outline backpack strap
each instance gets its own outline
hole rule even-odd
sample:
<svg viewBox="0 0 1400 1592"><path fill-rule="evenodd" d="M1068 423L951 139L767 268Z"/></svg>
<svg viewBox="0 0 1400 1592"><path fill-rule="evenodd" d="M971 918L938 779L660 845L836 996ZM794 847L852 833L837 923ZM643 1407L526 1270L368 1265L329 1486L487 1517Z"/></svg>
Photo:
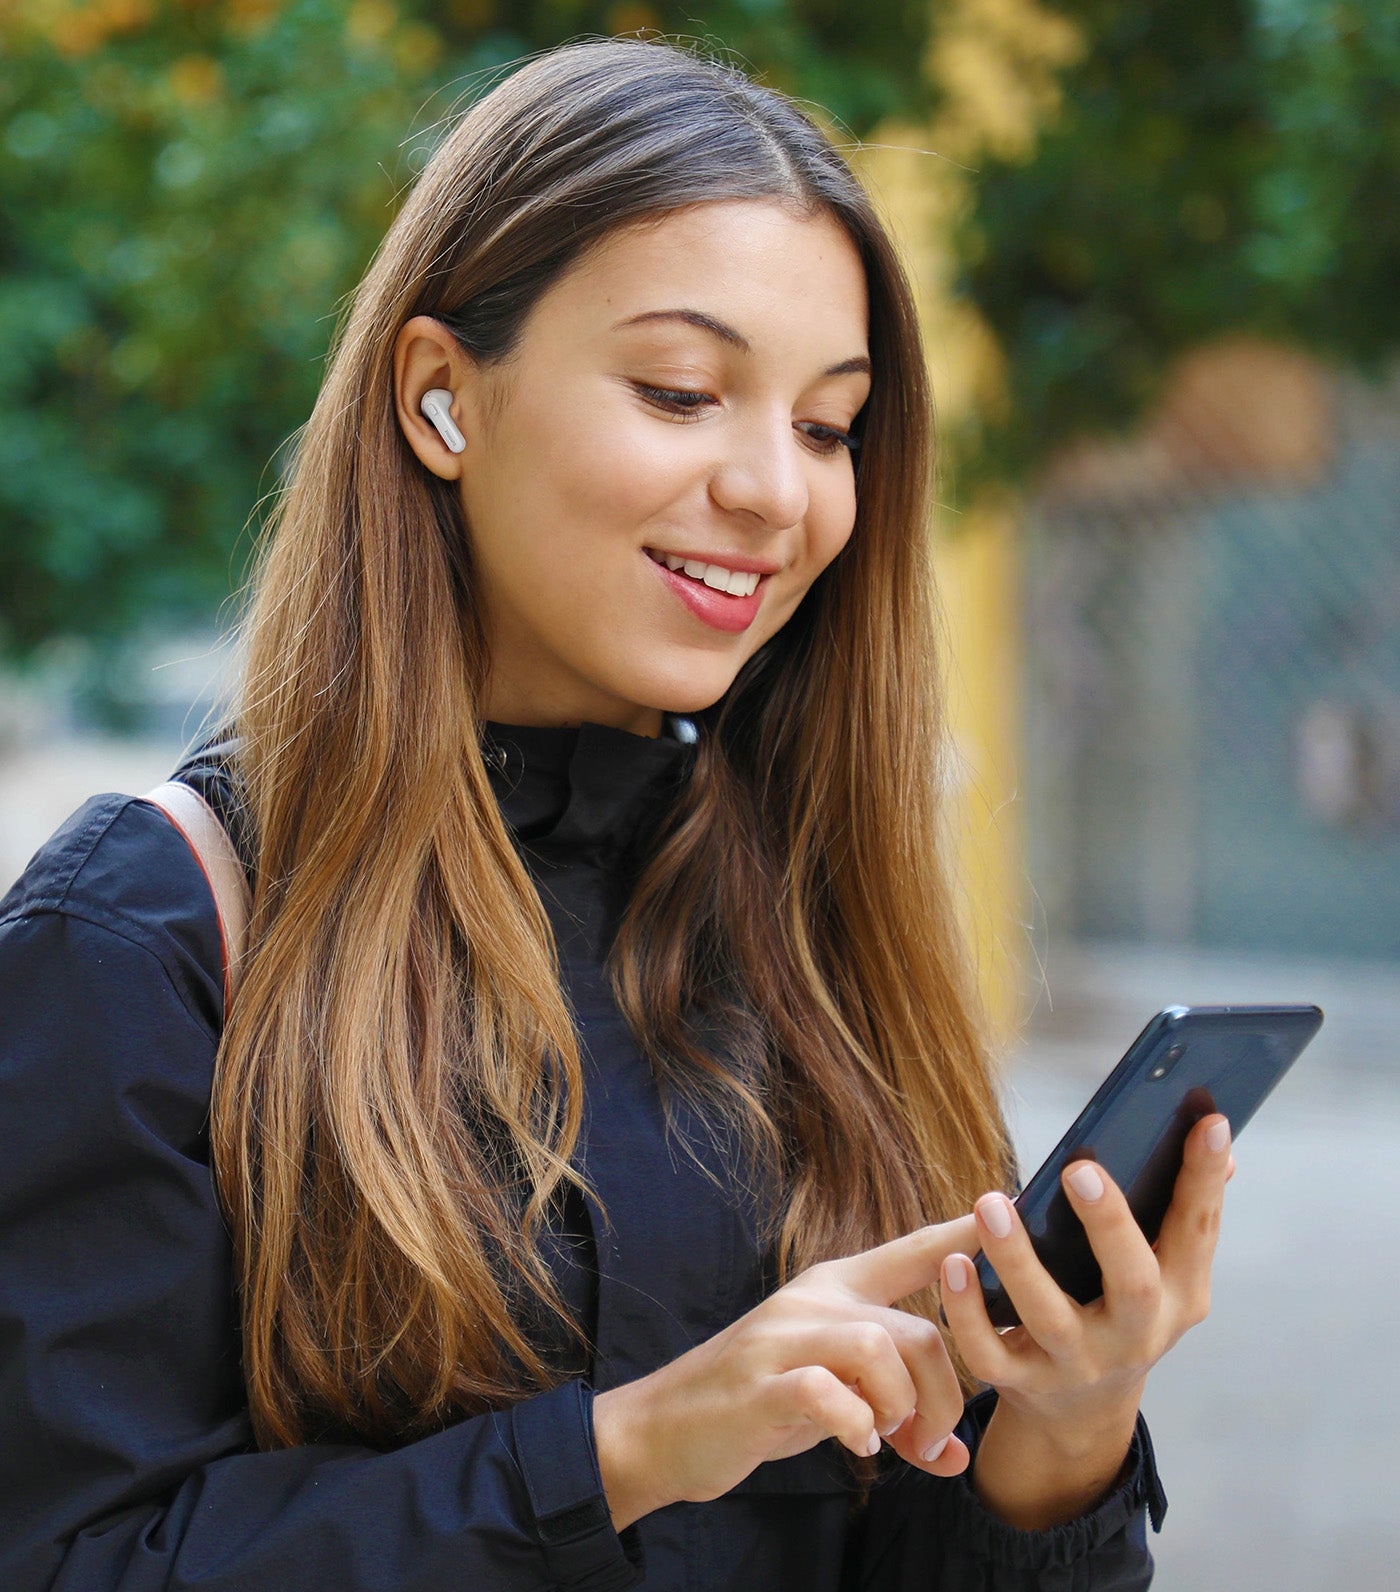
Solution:
<svg viewBox="0 0 1400 1592"><path fill-rule="evenodd" d="M208 883L215 903L221 941L225 1020L238 987L251 907L251 896L247 877L227 830L209 803L190 786L174 779L160 784L141 799L159 808L187 842Z"/></svg>

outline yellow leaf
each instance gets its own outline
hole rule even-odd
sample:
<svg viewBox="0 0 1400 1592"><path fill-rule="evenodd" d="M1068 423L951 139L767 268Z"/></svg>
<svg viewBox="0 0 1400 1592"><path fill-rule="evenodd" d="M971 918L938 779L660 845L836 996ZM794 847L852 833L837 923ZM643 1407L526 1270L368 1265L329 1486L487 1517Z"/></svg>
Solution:
<svg viewBox="0 0 1400 1592"><path fill-rule="evenodd" d="M376 44L386 39L393 29L397 20L396 8L385 0L354 0L347 14L346 28L347 36L356 45L369 45Z"/></svg>
<svg viewBox="0 0 1400 1592"><path fill-rule="evenodd" d="M222 69L216 61L207 55L191 54L179 58L171 67L168 76L169 85L176 96L186 104L197 105L209 104L223 93L224 81Z"/></svg>

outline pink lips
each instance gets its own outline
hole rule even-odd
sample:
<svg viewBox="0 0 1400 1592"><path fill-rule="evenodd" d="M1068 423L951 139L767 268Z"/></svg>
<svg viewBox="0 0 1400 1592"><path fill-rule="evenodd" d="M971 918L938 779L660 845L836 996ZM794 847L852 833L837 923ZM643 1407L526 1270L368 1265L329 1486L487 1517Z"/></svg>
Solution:
<svg viewBox="0 0 1400 1592"><path fill-rule="evenodd" d="M767 575L762 575L753 593L745 597L730 595L707 586L701 581L671 569L648 553L648 560L675 594L698 619L716 629L731 633L739 633L747 629L756 617L761 605Z"/></svg>

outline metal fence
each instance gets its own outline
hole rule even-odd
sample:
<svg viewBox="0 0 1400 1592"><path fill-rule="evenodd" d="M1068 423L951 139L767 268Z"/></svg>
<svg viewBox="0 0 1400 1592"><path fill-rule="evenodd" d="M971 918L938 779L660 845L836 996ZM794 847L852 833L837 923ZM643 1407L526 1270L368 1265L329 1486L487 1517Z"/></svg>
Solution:
<svg viewBox="0 0 1400 1592"><path fill-rule="evenodd" d="M1026 806L1030 868L1041 930L1074 940L1115 940L1383 958L1400 956L1400 379L1383 385L1311 371L1312 390L1298 399L1299 364L1236 361L1224 378L1189 381L1137 442L1070 461L1031 508L1025 571Z"/></svg>

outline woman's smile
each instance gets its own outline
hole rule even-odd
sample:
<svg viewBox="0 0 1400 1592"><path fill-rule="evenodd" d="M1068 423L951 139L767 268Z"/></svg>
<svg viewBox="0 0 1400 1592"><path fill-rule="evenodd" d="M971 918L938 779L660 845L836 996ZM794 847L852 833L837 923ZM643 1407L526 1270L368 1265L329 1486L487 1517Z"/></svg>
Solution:
<svg viewBox="0 0 1400 1592"><path fill-rule="evenodd" d="M688 577L701 581L713 589L735 596L748 597L755 590L761 577L757 572L749 571L736 559L708 561L697 555L662 554L647 548L648 555L672 572L682 572Z"/></svg>
<svg viewBox="0 0 1400 1592"><path fill-rule="evenodd" d="M662 579L673 593L697 619L717 630L735 634L746 631L758 615L762 600L761 585L766 576L694 558L662 557L648 552Z"/></svg>

